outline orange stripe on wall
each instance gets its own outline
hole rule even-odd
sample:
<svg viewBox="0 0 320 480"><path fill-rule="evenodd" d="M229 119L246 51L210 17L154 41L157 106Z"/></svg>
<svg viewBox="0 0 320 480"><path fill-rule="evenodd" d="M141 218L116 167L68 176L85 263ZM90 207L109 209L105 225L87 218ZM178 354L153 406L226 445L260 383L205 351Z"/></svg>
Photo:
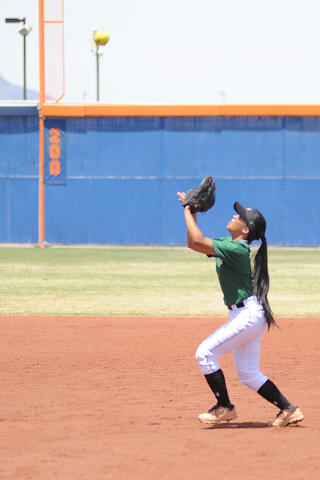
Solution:
<svg viewBox="0 0 320 480"><path fill-rule="evenodd" d="M125 117L134 116L157 116L161 117L170 116L269 116L320 116L320 105L119 105L97 104L44 104L42 106L42 114L49 117L83 117L87 116L96 117L106 117L121 116Z"/></svg>
<svg viewBox="0 0 320 480"><path fill-rule="evenodd" d="M45 238L45 195L44 172L44 119L42 114L39 119L39 202L38 207L39 211L38 216L38 236L39 244L43 245Z"/></svg>

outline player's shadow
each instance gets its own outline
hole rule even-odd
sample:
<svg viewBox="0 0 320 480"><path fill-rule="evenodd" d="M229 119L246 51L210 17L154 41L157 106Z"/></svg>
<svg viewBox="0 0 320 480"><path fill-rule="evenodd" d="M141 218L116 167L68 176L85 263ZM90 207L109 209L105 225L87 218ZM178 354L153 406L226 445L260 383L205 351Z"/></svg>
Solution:
<svg viewBox="0 0 320 480"><path fill-rule="evenodd" d="M216 429L238 429L236 428L244 429L246 429L270 428L267 423L257 422L234 422L230 423L221 423L213 425L209 425L207 424L205 429L207 430Z"/></svg>

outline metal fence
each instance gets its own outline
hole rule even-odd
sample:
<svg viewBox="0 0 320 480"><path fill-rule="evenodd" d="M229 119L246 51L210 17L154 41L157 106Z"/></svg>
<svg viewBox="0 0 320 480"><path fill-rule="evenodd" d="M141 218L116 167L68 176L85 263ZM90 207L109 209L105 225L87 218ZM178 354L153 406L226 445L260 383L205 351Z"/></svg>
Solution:
<svg viewBox="0 0 320 480"><path fill-rule="evenodd" d="M73 244L131 244L180 245L186 243L186 233L181 206L175 193L196 186L206 174L213 175L217 184L217 200L212 210L199 217L199 224L206 236L219 237L227 234L225 227L234 212L233 203L237 200L245 206L259 209L267 219L267 241L274 245L320 245L320 117L86 117L82 118L45 119L53 125L57 122L65 135L66 181L65 185L45 185L45 240L50 243ZM0 243L36 243L38 238L39 123L37 116L1 116L0 121L0 218L1 226Z"/></svg>

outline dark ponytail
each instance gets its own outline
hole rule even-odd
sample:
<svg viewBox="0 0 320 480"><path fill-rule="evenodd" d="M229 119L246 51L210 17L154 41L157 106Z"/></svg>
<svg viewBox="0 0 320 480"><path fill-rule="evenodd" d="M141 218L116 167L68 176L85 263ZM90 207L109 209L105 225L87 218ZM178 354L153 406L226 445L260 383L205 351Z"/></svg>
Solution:
<svg viewBox="0 0 320 480"><path fill-rule="evenodd" d="M253 259L253 295L257 296L258 299L262 305L265 313L268 329L273 325L277 326L267 297L270 284L268 268L268 261L267 242L265 237L266 223L265 219L258 211L254 210L254 220L255 228L252 235L251 230L248 237L249 244L254 240L262 239L262 242L260 247ZM253 234L255 238L252 238Z"/></svg>
<svg viewBox="0 0 320 480"><path fill-rule="evenodd" d="M268 261L267 244L266 239L263 235L262 239L262 243L259 249L254 258L253 265L253 293L258 299L261 303L264 309L265 314L269 330L271 325L276 325L270 305L267 296L269 289L270 283L269 279L268 266Z"/></svg>

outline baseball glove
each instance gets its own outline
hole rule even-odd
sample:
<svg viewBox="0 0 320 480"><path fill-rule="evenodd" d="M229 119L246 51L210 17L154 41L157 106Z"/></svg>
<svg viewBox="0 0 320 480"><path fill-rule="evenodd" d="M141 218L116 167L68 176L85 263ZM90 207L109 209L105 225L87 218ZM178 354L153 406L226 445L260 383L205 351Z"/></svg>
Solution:
<svg viewBox="0 0 320 480"><path fill-rule="evenodd" d="M190 207L191 213L204 212L208 211L214 205L215 201L216 186L212 176L206 176L201 183L198 188L191 189L187 191L185 198L182 205L185 206L189 205Z"/></svg>

